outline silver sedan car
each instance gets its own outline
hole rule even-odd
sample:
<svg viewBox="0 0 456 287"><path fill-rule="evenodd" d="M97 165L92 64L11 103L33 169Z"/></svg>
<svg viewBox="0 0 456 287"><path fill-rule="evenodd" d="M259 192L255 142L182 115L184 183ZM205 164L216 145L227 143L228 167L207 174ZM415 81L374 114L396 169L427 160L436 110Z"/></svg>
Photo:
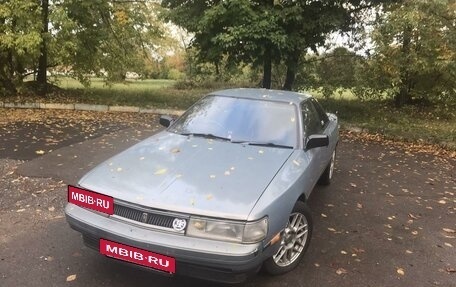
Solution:
<svg viewBox="0 0 456 287"><path fill-rule="evenodd" d="M316 183L329 184L333 174L336 149L339 137L338 118L333 114L325 113L317 101L307 94L261 89L231 89L211 93L196 103L178 119L162 116L160 122L166 129L120 153L96 167L81 179L77 186L68 186L68 203L65 210L67 221L72 228L82 233L84 243L105 256L168 275L177 274L224 282L241 282L250 274L254 274L262 267L271 274L283 274L295 268L301 260L310 242L312 231L312 218L306 202Z"/></svg>

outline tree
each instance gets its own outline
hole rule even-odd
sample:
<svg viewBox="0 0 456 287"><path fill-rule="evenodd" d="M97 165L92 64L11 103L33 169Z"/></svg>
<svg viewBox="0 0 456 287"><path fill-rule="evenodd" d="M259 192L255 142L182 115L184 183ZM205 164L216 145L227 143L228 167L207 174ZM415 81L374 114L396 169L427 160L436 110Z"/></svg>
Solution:
<svg viewBox="0 0 456 287"><path fill-rule="evenodd" d="M359 89L361 95L368 93L385 94L394 100L398 107L408 104L417 99L431 100L437 98L454 97L456 93L456 2L449 0L405 0L400 3L387 6L383 14L370 35L375 45L373 54L367 63L362 83L363 87ZM378 81L371 80L376 77Z"/></svg>
<svg viewBox="0 0 456 287"><path fill-rule="evenodd" d="M161 44L162 31L161 24L157 19L157 10L161 6L152 1L67 0L56 2L52 18L54 29L53 53L56 61L61 65L70 66L74 76L83 82L87 82L87 75L94 74L105 77L109 80L123 80L127 71L136 72L140 74L144 72L146 58L150 58L154 50Z"/></svg>
<svg viewBox="0 0 456 287"><path fill-rule="evenodd" d="M200 59L215 63L221 60L224 54L229 55L229 60L238 63L246 62L255 65L263 65L263 87L271 88L271 71L273 63L285 62L287 66L287 74L283 88L288 90L292 87L301 56L310 48L323 44L328 33L340 30L347 30L355 23L357 12L372 5L380 3L382 1L304 1L280 0L255 1L239 0L211 1L197 0L193 1L173 0L163 0L162 5L169 10L166 15L169 20L195 34L193 44L199 51Z"/></svg>
<svg viewBox="0 0 456 287"><path fill-rule="evenodd" d="M127 71L143 73L145 65L145 59L150 58L159 47L164 45L162 23L157 19L161 9L159 4L155 0L127 1L105 0L10 0L0 2L0 93L15 94L26 75L38 71L37 81L38 92L46 93L47 79L47 68L52 67L63 67L67 70L71 70L73 76L84 83L88 84L88 76L93 74L105 77L108 80L120 80L124 78Z"/></svg>
<svg viewBox="0 0 456 287"><path fill-rule="evenodd" d="M298 87L303 88L310 88L320 90L326 98L334 94L334 92L352 88L358 84L358 74L364 63L365 59L361 56L352 51L351 51L344 47L337 47L329 52L318 55L312 55L302 59L302 66L300 70L298 70L297 83Z"/></svg>
<svg viewBox="0 0 456 287"><path fill-rule="evenodd" d="M0 94L16 94L16 85L22 81L22 76L25 72L27 67L33 64L33 59L36 59L39 54L39 49L41 41L41 27L39 3L33 0L13 0L9 1L4 1L0 2Z"/></svg>

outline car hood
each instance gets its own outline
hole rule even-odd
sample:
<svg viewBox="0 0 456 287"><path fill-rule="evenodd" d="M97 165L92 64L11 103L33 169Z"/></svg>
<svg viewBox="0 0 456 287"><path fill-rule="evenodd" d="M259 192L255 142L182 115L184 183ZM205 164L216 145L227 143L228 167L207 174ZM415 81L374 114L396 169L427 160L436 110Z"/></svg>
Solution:
<svg viewBox="0 0 456 287"><path fill-rule="evenodd" d="M252 146L196 137L179 135L164 131L141 142L101 164L94 169L81 179L79 186L125 201L152 208L205 216L245 220L265 189L293 151L292 149Z"/></svg>

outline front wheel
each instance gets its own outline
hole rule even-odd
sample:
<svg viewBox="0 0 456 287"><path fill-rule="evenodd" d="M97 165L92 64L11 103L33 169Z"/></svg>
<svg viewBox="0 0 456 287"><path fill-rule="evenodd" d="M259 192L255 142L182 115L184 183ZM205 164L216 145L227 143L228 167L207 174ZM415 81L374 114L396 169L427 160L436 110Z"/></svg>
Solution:
<svg viewBox="0 0 456 287"><path fill-rule="evenodd" d="M270 275L277 275L286 273L294 269L298 265L307 249L311 238L313 224L310 211L306 204L303 202L298 201L295 205L291 214L290 215L288 222L281 234L280 246L276 254L264 262L264 268Z"/></svg>

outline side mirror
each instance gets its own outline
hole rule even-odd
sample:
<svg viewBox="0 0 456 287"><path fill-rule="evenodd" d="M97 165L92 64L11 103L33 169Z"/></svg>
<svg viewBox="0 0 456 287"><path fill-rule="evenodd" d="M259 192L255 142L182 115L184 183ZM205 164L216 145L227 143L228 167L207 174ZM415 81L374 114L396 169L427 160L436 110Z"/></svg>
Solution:
<svg viewBox="0 0 456 287"><path fill-rule="evenodd" d="M322 147L329 146L329 137L326 135L321 135L317 134L315 135L310 135L307 139L306 146L305 144L305 149L308 150L319 147Z"/></svg>
<svg viewBox="0 0 456 287"><path fill-rule="evenodd" d="M163 127L168 127L172 124L174 120L171 116L163 115L162 115L159 120L160 125L165 126Z"/></svg>

